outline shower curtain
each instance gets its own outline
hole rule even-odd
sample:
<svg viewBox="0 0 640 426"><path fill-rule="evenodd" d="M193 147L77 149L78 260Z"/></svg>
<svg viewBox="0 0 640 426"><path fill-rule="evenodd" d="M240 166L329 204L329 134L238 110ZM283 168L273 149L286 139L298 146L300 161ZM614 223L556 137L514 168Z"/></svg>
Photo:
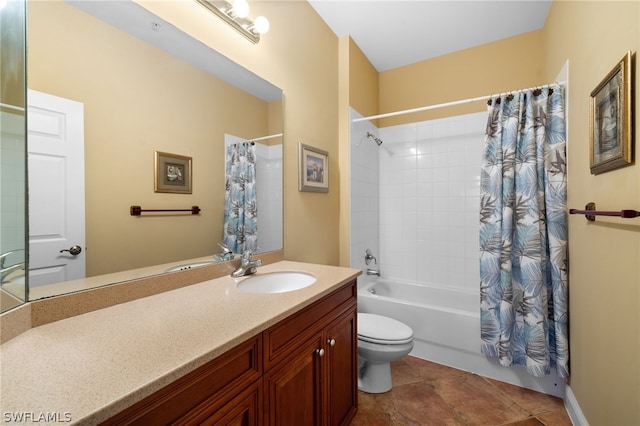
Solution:
<svg viewBox="0 0 640 426"><path fill-rule="evenodd" d="M229 145L226 154L226 167L224 224L223 241L225 245L235 253L242 253L249 249L255 253L258 246L257 241L258 235L255 170L256 157L254 142L244 142Z"/></svg>
<svg viewBox="0 0 640 426"><path fill-rule="evenodd" d="M566 146L563 87L555 84L543 89L527 90L505 96L493 96L489 102L481 175L480 210L481 337L483 354L497 359L503 366L522 365L531 374L538 377L546 375L554 368L560 377L568 377L568 301L567 258L566 171Z"/></svg>

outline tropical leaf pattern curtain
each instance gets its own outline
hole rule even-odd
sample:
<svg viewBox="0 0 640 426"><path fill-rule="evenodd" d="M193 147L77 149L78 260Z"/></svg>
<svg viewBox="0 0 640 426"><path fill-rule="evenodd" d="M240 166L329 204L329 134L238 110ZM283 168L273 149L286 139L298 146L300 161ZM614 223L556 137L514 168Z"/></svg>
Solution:
<svg viewBox="0 0 640 426"><path fill-rule="evenodd" d="M256 162L255 147L253 143L245 142L228 145L226 154L224 232L223 242L231 250L236 253L241 253L249 249L255 252L258 246L258 221L256 195L255 166Z"/></svg>
<svg viewBox="0 0 640 426"><path fill-rule="evenodd" d="M560 377L568 377L568 309L566 179L566 145L563 86L553 85L548 89L528 90L500 97L494 96L489 103L481 177L480 249L482 353L495 358L504 366L523 365L530 374L538 377L548 375L553 367Z"/></svg>

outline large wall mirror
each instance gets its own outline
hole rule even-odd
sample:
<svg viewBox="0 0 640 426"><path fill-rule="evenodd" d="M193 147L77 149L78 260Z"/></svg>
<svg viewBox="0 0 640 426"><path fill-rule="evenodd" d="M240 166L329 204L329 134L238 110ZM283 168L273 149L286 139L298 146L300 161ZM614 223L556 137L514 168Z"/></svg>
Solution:
<svg viewBox="0 0 640 426"><path fill-rule="evenodd" d="M31 300L162 273L191 262L210 261L222 251L219 245L231 231L225 220L225 193L230 187L227 162L236 155L229 150L241 143L251 147L255 163L256 198L249 202L253 213L257 204L257 241L253 237L254 251L261 252L282 249L282 91L172 26L132 1L83 1L72 2L60 1L27 1L27 55L30 238L29 245L29 291ZM178 168L178 183L184 185L188 174L188 191L157 190L156 181L166 166L175 163ZM186 212L146 213L135 217L130 210L133 205L152 210L201 208L199 215ZM171 155L156 169L158 153ZM84 268L77 276L72 264L76 261ZM84 231L84 236L74 237L73 226ZM232 246L233 251L240 252L243 246ZM229 208L239 210L235 200Z"/></svg>
<svg viewBox="0 0 640 426"><path fill-rule="evenodd" d="M26 287L24 277L24 269L26 254L26 220L25 203L26 185L25 176L26 170L25 77L25 2L13 0L8 2L0 2L0 184L0 313L20 305L26 300Z"/></svg>

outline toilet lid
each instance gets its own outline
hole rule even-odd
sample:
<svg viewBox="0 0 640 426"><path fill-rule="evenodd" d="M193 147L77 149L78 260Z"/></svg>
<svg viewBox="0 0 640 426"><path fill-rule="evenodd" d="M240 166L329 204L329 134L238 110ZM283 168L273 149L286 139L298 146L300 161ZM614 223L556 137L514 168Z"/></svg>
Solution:
<svg viewBox="0 0 640 426"><path fill-rule="evenodd" d="M411 328L405 324L401 322L391 318L379 315L366 313L358 313L358 330L357 334L359 339L373 343L392 344L403 344L408 343L413 340L413 332Z"/></svg>

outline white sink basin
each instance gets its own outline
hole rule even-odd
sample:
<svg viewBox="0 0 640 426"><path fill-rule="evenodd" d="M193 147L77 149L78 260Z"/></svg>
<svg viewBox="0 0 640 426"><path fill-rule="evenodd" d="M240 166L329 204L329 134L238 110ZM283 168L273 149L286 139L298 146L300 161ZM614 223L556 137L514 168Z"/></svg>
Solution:
<svg viewBox="0 0 640 426"><path fill-rule="evenodd" d="M301 289L309 286L316 282L316 278L309 274L300 272L288 271L259 274L254 275L244 279L238 283L237 288L241 291L249 293L257 293L268 294L288 292Z"/></svg>
<svg viewBox="0 0 640 426"><path fill-rule="evenodd" d="M198 262L176 266L167 269L165 272L172 272L181 271L194 268L211 265L212 264L216 262L210 261L206 261L204 262Z"/></svg>

